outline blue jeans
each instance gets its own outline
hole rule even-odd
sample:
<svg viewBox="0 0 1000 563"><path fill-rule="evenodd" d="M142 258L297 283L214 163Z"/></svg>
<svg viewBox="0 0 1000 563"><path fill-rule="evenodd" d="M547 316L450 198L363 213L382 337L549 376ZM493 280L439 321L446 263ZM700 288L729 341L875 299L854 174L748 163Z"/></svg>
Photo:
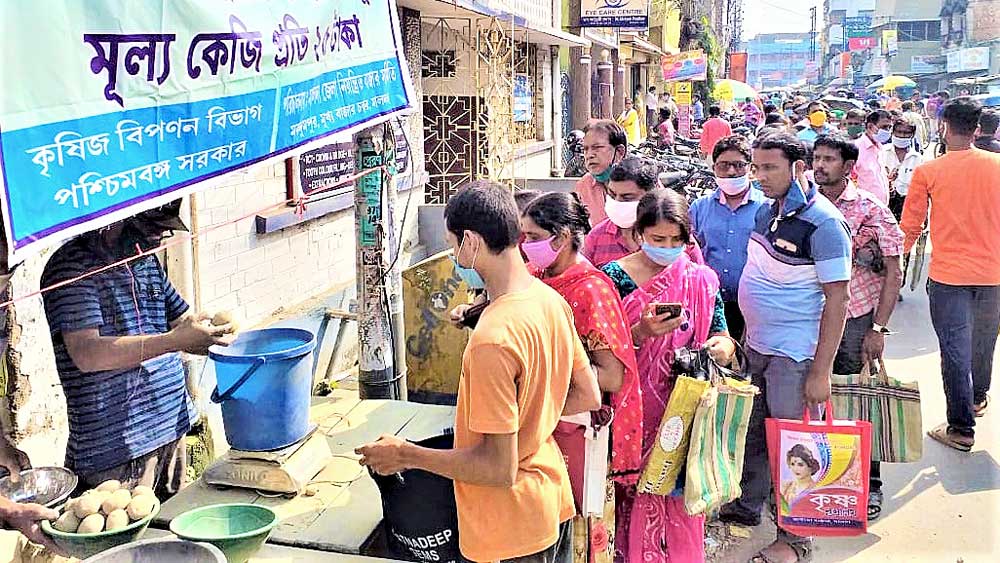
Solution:
<svg viewBox="0 0 1000 563"><path fill-rule="evenodd" d="M975 416L972 405L983 402L990 387L994 352L1000 326L1000 286L952 286L929 280L928 286L931 320L939 342L944 390L947 403L947 419L949 430L968 437L974 437Z"/></svg>

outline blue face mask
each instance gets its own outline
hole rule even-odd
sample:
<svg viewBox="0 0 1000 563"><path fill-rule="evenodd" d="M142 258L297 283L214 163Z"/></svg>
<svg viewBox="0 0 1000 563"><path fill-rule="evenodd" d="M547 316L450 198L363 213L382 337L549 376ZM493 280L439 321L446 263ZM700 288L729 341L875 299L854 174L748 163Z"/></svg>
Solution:
<svg viewBox="0 0 1000 563"><path fill-rule="evenodd" d="M455 270L464 282L472 289L481 289L485 288L485 282L481 276L474 268L476 255L473 259L472 267L467 268L460 265L456 256L460 255L466 239L463 239L458 252L450 257L454 265Z"/></svg>
<svg viewBox="0 0 1000 563"><path fill-rule="evenodd" d="M668 248L652 246L648 243L643 243L641 248L648 258L658 265L664 266L668 266L677 260L683 253L685 249L683 246L672 248Z"/></svg>

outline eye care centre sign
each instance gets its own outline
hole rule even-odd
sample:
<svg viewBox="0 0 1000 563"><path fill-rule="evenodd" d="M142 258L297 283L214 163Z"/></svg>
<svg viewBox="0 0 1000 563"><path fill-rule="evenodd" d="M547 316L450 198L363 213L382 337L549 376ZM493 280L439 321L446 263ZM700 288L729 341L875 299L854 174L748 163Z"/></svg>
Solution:
<svg viewBox="0 0 1000 563"><path fill-rule="evenodd" d="M0 4L0 21L5 22L0 70L0 153L2 210L9 254L16 261L76 234L98 228L205 187L206 181L231 171L319 146L332 134L349 134L410 109L414 95L403 53L395 0L288 1L104 0L6 0Z"/></svg>
<svg viewBox="0 0 1000 563"><path fill-rule="evenodd" d="M646 29L649 25L649 0L581 0L580 26L585 27Z"/></svg>

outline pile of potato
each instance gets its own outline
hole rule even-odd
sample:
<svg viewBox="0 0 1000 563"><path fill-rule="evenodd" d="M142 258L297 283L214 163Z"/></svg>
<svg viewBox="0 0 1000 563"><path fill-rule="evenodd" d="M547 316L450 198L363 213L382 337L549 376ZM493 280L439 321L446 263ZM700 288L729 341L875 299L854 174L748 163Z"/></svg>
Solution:
<svg viewBox="0 0 1000 563"><path fill-rule="evenodd" d="M89 490L79 497L70 500L62 507L62 513L52 526L57 530L69 533L95 533L105 531L112 531L126 527L131 523L145 518L154 510L157 500L151 488L140 485L131 490L122 487L118 480L110 480L102 483L95 489Z"/></svg>

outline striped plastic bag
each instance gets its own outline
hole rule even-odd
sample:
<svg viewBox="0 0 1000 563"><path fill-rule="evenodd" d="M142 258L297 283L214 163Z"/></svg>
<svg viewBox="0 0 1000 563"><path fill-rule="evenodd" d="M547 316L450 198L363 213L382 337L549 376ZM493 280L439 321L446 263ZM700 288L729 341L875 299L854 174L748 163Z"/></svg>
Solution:
<svg viewBox="0 0 1000 563"><path fill-rule="evenodd" d="M749 422L757 387L728 377L705 391L695 413L687 459L684 494L685 508L688 514L693 515L712 512L728 502L740 497L742 493L740 483L743 472L744 453Z"/></svg>
<svg viewBox="0 0 1000 563"><path fill-rule="evenodd" d="M709 382L682 375L677 377L657 433L657 439L638 483L638 492L665 496L671 494L676 488L679 473L686 461L692 424L701 396L710 386Z"/></svg>
<svg viewBox="0 0 1000 563"><path fill-rule="evenodd" d="M866 421L871 423L872 433L871 461L902 463L918 461L922 455L923 436L919 386L916 382L904 382L888 376L883 365L873 374L870 364L866 364L859 375L832 375L832 402L842 419Z"/></svg>

